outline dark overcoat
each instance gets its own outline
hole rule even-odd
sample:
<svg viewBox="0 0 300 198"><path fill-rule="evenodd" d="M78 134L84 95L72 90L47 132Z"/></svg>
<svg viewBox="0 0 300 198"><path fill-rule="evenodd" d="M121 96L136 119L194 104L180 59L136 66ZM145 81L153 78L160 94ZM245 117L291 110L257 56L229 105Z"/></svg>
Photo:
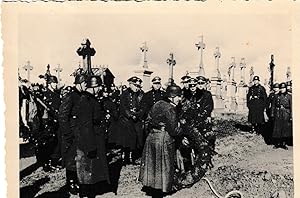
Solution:
<svg viewBox="0 0 300 198"><path fill-rule="evenodd" d="M275 138L288 138L292 137L292 97L293 96L288 93L283 93L285 94L280 94L276 95L274 102L273 108L274 108L274 118L274 128L272 137Z"/></svg>
<svg viewBox="0 0 300 198"><path fill-rule="evenodd" d="M248 92L247 95L247 106L249 110L248 117L248 121L252 124L262 124L265 122L264 115L264 111L266 106L267 96L266 91L264 87L260 85L254 85L250 87Z"/></svg>
<svg viewBox="0 0 300 198"><path fill-rule="evenodd" d="M141 110L141 115L142 119L146 119L149 112L153 105L157 102L164 99L166 96L166 92L160 89L158 90L154 90L153 87L151 90L145 93L142 99L141 104L142 112Z"/></svg>
<svg viewBox="0 0 300 198"><path fill-rule="evenodd" d="M62 103L59 110L59 120L60 130L62 134L62 142L61 146L62 154L63 165L67 170L76 171L76 165L75 161L76 151L75 137L74 130L78 117L78 108L81 96L81 93L75 88L74 87L73 91L66 95L62 101Z"/></svg>
<svg viewBox="0 0 300 198"><path fill-rule="evenodd" d="M120 146L134 150L142 146L142 137L143 133L142 124L141 120L139 119L140 111L140 102L142 98L142 94L138 92L134 92L130 89L126 89L120 97L120 116L117 125L112 132L109 138L109 143L114 143Z"/></svg>
<svg viewBox="0 0 300 198"><path fill-rule="evenodd" d="M79 104L78 111L78 117L75 129L76 149L76 165L78 180L80 184L94 184L101 181L109 181L109 177L108 166L106 156L105 143L104 132L101 128L101 121L103 120L104 112L100 110L102 109L96 98L91 93L84 92L81 97Z"/></svg>
<svg viewBox="0 0 300 198"><path fill-rule="evenodd" d="M176 111L174 106L168 102L161 100L156 103L152 108L149 113L148 120L149 120L150 132L147 137L143 152L141 163L139 179L142 183L145 186L157 189L160 189L164 192L169 192L172 190L173 180L174 182L176 152L175 143L175 137L179 135L181 131L180 130L177 119Z"/></svg>

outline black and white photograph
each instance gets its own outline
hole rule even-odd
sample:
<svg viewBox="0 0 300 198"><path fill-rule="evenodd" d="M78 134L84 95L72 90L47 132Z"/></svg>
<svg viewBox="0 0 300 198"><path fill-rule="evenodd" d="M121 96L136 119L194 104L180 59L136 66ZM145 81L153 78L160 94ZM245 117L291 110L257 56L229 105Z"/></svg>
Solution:
<svg viewBox="0 0 300 198"><path fill-rule="evenodd" d="M203 2L162 2L158 4L142 2L138 3L86 2L84 6L74 3L2 4L3 27L14 31L10 34L4 33L4 68L14 75L4 79L6 89L13 90L16 99L6 96L6 102L15 103L7 122L15 127L6 138L11 141L10 135L15 138L14 143L5 148L12 149L17 161L13 161L17 180L11 197L30 198L109 198L113 197L236 198L295 198L294 152L295 138L294 120L293 90L299 62L295 62L295 20L300 18L296 11L296 3L269 3L239 2L227 4L220 2L215 3ZM5 58L12 54L8 59L15 59L8 66ZM13 15L11 24L7 22L9 15ZM10 44L16 47L10 49Z"/></svg>

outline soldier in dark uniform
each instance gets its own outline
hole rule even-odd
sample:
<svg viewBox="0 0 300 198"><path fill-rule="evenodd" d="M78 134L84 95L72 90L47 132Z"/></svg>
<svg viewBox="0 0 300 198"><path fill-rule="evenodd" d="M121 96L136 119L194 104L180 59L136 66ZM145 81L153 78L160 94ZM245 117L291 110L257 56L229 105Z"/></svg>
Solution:
<svg viewBox="0 0 300 198"><path fill-rule="evenodd" d="M99 183L105 182L110 183L109 176L108 165L106 155L105 141L105 137L104 132L101 126L101 122L105 115L101 108L100 104L94 94L99 92L100 86L100 76L90 76L87 81L87 87L86 91L82 93L78 106L78 117L76 120L74 133L75 137L76 147L76 166L78 181L80 185L79 189L79 193L80 197L86 197L90 198L96 196L96 188L100 187Z"/></svg>
<svg viewBox="0 0 300 198"><path fill-rule="evenodd" d="M189 80L191 77L187 75L183 76L181 79L182 81L181 82L183 85L182 91L183 97L184 100L186 98L189 97L190 93L189 84Z"/></svg>
<svg viewBox="0 0 300 198"><path fill-rule="evenodd" d="M208 119L208 122L211 122L211 114L214 108L214 105L212 96L211 92L207 90L207 80L206 78L202 76L199 76L196 78L198 82L198 88L200 91L200 95L204 94L202 96L204 100L202 101L206 101L205 103L207 108L206 109L206 119Z"/></svg>
<svg viewBox="0 0 300 198"><path fill-rule="evenodd" d="M71 89L73 90L63 98L62 103L59 110L59 120L60 128L62 135L62 145L61 143L63 165L66 169L66 183L69 191L73 194L77 194L79 189L76 171L76 165L75 161L76 151L76 146L74 130L78 116L78 107L82 93L86 88L86 75L77 75L74 82L75 86Z"/></svg>
<svg viewBox="0 0 300 198"><path fill-rule="evenodd" d="M264 87L259 83L260 81L258 76L254 76L253 81L253 86L250 87L248 92L247 95L247 106L249 110L248 119L248 120L252 125L252 131L258 133L256 134L260 134L260 129L262 125L265 122L264 113L266 105L267 97L266 91Z"/></svg>
<svg viewBox="0 0 300 198"><path fill-rule="evenodd" d="M164 92L161 88L161 78L157 76L152 79L152 88L150 91L146 92L143 98L142 99L141 105L142 107L142 116L144 120L147 116L150 110L155 103L165 98L165 90Z"/></svg>
<svg viewBox="0 0 300 198"><path fill-rule="evenodd" d="M58 118L58 113L61 101L60 99L60 95L57 91L57 84L58 82L56 76L50 76L47 80L48 87L45 88L44 94L43 101L47 108L44 113L43 118L43 122L44 128L43 133L40 137L40 143L39 151L44 161L45 161L44 168L45 171L49 171L51 169L55 168L59 165L61 156L61 152L60 147L61 137L59 129Z"/></svg>
<svg viewBox="0 0 300 198"><path fill-rule="evenodd" d="M120 115L117 128L111 135L109 141L110 143L114 143L117 145L122 147L123 151L123 157L125 163L134 163L134 157L131 152L138 150L138 133L142 133L142 131L138 131L136 126L140 122L141 124L140 116L139 118L140 112L140 100L139 95L140 97L139 88L138 77L134 76L127 80L129 84L129 88L122 92L120 99Z"/></svg>
<svg viewBox="0 0 300 198"><path fill-rule="evenodd" d="M272 112L274 119L274 128L272 137L273 137L275 141L275 145L274 148L282 148L287 150L288 148L286 145L288 139L292 138L292 95L288 93L287 94L286 83L281 83L280 86L280 92L279 94L275 96L274 103L272 106L273 109Z"/></svg>
<svg viewBox="0 0 300 198"><path fill-rule="evenodd" d="M279 93L280 92L279 85L278 83L274 83L272 92L269 95L267 99L266 106L266 112L269 119L266 128L264 135L263 133L266 143L268 144L272 143L272 135L274 127L274 113L272 113L273 107L272 109L272 105L274 105L274 102L275 98Z"/></svg>

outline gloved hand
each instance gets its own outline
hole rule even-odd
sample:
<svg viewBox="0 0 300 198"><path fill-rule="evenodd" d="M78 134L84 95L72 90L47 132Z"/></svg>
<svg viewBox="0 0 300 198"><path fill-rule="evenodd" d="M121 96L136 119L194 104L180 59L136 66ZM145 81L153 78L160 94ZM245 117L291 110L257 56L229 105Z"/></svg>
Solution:
<svg viewBox="0 0 300 198"><path fill-rule="evenodd" d="M97 149L91 151L89 151L87 155L87 157L91 159L96 158L97 154Z"/></svg>

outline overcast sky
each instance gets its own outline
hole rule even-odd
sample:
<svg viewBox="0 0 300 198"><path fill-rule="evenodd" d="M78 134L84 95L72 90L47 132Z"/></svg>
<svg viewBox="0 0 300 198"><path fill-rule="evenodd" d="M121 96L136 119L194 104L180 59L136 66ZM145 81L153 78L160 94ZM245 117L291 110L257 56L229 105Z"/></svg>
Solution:
<svg viewBox="0 0 300 198"><path fill-rule="evenodd" d="M63 69L62 78L66 84L73 83L73 78L69 76L77 67L81 58L75 53L84 37L90 38L92 45L96 50L96 54L92 59L92 65L107 65L116 78L116 84L125 83L130 76L134 75L134 70L141 69L141 52L139 48L145 40L148 45L148 63L153 76L160 75L165 83L168 77L168 66L166 62L170 52L173 52L177 63L174 69L175 82L179 82L180 77L184 75L186 71L197 71L200 60L200 53L195 46L199 36L203 34L206 47L204 51L204 67L207 77L211 78L216 73L215 61L213 55L216 46L220 47L221 54L220 65L222 76L227 75L227 70L232 57L236 57L236 80L239 81L240 71L238 67L242 56L246 61L246 78L248 82L250 66L254 66L254 72L261 77L261 81L269 77L268 68L271 53L275 55L275 80L279 81L286 80L286 69L292 62L291 57L292 53L291 22L289 15L269 14L257 15L253 14L223 15L184 12L180 14L159 12L155 14L127 13L110 14L101 12L92 14L28 14L19 16L19 40L18 63L20 68L29 60L34 68L31 74L31 81L38 82L38 74L45 74L46 65L50 64L52 69L60 64ZM21 68L20 72L22 77L26 77L25 73ZM52 74L56 73L52 70Z"/></svg>

